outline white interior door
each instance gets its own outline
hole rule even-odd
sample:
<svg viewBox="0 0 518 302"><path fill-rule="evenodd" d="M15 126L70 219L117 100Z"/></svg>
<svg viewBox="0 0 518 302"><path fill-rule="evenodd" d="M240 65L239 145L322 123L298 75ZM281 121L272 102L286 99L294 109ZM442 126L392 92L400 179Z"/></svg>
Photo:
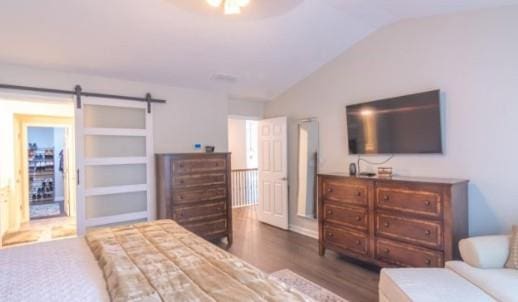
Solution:
<svg viewBox="0 0 518 302"><path fill-rule="evenodd" d="M152 114L147 112L147 104L143 103L83 97L81 109L76 108L75 130L76 142L77 194L77 211L78 233L83 235L88 228L118 224L125 224L155 219L156 215L153 201L153 177Z"/></svg>
<svg viewBox="0 0 518 302"><path fill-rule="evenodd" d="M258 217L260 221L284 229L288 229L288 176L287 153L287 117L281 117L279 118L270 119L259 121L258 133L259 180L259 198Z"/></svg>

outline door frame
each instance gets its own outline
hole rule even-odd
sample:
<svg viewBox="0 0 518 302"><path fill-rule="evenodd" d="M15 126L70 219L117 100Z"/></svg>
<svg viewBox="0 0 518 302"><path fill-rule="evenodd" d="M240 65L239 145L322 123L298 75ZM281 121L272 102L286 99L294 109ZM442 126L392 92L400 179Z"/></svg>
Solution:
<svg viewBox="0 0 518 302"><path fill-rule="evenodd" d="M51 127L68 128L72 135L69 139L68 146L74 149L74 134L74 117L63 117L39 115L19 114L14 114L15 131L15 140L17 140L16 144L21 152L19 153L15 153L16 160L15 165L15 175L20 176L20 183L16 182L16 186L17 200L21 201L20 208L21 214L19 221L22 223L31 221L29 212L30 208L28 194L29 185L28 176L28 164L27 160L28 156L28 130L27 132L28 127ZM74 213L73 209L75 209L75 199L73 195L71 200L63 202L69 202L72 214Z"/></svg>

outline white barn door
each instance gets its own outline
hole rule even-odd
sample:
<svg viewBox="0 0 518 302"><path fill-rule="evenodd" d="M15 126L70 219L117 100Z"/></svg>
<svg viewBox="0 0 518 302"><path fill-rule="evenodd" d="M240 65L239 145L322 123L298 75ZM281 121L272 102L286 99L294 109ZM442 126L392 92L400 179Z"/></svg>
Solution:
<svg viewBox="0 0 518 302"><path fill-rule="evenodd" d="M287 150L287 118L285 117L263 120L259 122L258 148L259 170L259 198L258 217L260 221L284 229L288 229L288 177Z"/></svg>
<svg viewBox="0 0 518 302"><path fill-rule="evenodd" d="M155 207L153 201L153 184L154 166L153 168L152 114L147 112L147 103L124 101L87 97L82 97L82 108L76 108L75 122L77 183L77 210L78 234L82 236L88 228L150 220L155 219Z"/></svg>

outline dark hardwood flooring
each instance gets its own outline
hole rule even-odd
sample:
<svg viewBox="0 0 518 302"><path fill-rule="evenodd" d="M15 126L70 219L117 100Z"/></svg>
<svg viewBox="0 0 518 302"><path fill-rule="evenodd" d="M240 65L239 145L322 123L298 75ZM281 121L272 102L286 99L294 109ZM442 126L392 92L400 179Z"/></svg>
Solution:
<svg viewBox="0 0 518 302"><path fill-rule="evenodd" d="M289 269L352 302L361 301L378 301L378 291L379 269L340 256L328 250L323 258L318 255L318 243L315 239L292 232L283 230L258 222L256 218L256 210L252 207L235 209L233 215L234 244L228 251L264 271L270 273L284 269ZM222 241L221 246L226 246Z"/></svg>

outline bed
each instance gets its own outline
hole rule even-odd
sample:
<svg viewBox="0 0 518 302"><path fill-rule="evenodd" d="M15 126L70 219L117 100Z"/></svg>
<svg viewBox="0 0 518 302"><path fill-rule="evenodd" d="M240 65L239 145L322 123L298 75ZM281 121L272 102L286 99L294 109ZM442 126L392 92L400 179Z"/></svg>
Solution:
<svg viewBox="0 0 518 302"><path fill-rule="evenodd" d="M270 278L264 273L247 263L193 234L171 220L159 220L159 221L94 230L83 238L76 238L0 250L0 300L7 301L201 301L313 301L298 291Z"/></svg>

